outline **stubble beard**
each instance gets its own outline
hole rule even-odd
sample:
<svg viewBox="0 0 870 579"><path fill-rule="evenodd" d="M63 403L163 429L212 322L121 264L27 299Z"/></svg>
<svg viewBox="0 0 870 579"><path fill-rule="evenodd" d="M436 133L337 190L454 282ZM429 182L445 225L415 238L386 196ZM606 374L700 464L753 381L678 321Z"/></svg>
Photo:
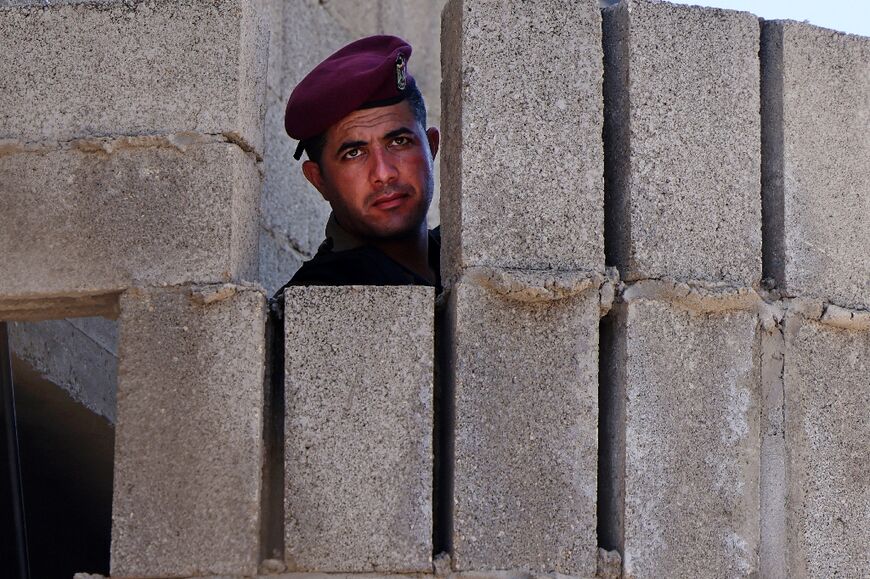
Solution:
<svg viewBox="0 0 870 579"><path fill-rule="evenodd" d="M359 227L356 233L361 237L372 240L384 242L409 240L414 239L425 225L434 190L434 178L431 171L425 184L415 212L409 218L405 227L398 230L387 231L371 226L362 219L359 223L364 227ZM410 186L394 185L384 191L378 192L377 197L390 193L397 189L401 191L409 189L413 191Z"/></svg>

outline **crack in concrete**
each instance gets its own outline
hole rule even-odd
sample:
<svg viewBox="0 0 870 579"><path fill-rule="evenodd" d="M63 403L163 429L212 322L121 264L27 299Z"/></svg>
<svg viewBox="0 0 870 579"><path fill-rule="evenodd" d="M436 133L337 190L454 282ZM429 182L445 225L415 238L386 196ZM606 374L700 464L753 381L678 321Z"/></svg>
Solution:
<svg viewBox="0 0 870 579"><path fill-rule="evenodd" d="M785 579L787 544L787 495L785 425L785 390L784 375L786 350L782 314L775 323L766 327L762 322L761 343L761 391L760 490L760 562L762 576L774 579Z"/></svg>
<svg viewBox="0 0 870 579"><path fill-rule="evenodd" d="M313 253L304 250L301 246L301 242L276 230L261 223L260 224L260 230L266 233L271 238L284 248L292 251L296 253L300 256L306 259L310 259L313 255Z"/></svg>

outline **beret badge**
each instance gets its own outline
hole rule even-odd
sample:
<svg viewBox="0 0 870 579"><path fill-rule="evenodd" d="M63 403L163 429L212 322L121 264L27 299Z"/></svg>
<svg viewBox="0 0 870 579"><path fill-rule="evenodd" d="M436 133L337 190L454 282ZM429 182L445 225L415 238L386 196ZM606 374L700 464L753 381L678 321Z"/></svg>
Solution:
<svg viewBox="0 0 870 579"><path fill-rule="evenodd" d="M403 54L399 53L396 59L396 77L397 89L401 91L405 90L407 83L407 62Z"/></svg>

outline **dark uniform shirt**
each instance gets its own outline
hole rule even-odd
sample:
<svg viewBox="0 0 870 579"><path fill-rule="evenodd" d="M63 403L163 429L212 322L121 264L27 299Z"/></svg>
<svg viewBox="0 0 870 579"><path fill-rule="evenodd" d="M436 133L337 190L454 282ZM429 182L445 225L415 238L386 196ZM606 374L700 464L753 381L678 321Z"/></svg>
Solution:
<svg viewBox="0 0 870 579"><path fill-rule="evenodd" d="M432 286L432 283L395 261L378 249L366 244L343 229L331 214L326 227L326 238L312 259L304 263L289 282L276 293L280 295L286 286L313 285L333 286L354 285L417 285ZM435 286L437 292L441 292L440 273L440 227L429 231L429 263L437 277Z"/></svg>

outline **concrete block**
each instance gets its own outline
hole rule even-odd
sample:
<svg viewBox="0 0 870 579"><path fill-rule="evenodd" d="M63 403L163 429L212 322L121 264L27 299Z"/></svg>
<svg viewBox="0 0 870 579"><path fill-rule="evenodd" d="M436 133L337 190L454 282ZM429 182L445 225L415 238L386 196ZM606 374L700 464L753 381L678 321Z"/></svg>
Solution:
<svg viewBox="0 0 870 579"><path fill-rule="evenodd" d="M760 349L756 313L749 311L689 312L666 302L639 299L625 306L625 381L624 570L630 577L749 577L757 574L759 541Z"/></svg>
<svg viewBox="0 0 870 579"><path fill-rule="evenodd" d="M599 301L597 287L560 300L531 302L512 300L464 276L452 289L448 313L452 330L452 380L455 391L455 447L453 564L456 571L508 570L525 573L554 572L588 578L595 574L597 554L596 525L596 490L598 409L597 396Z"/></svg>
<svg viewBox="0 0 870 579"><path fill-rule="evenodd" d="M669 278L724 281L750 287L761 279L761 212L760 193L759 36L758 18L748 13L640 0L627 0L604 10L607 180L607 205L612 208L607 226L608 251L624 279Z"/></svg>
<svg viewBox="0 0 870 579"><path fill-rule="evenodd" d="M285 292L285 473L285 547L289 570L349 572L410 572L431 570L432 538L433 319L434 313L434 290L423 287L292 287Z"/></svg>
<svg viewBox="0 0 870 579"><path fill-rule="evenodd" d="M265 297L261 291L244 287L225 285L128 290L121 298L118 415L116 431L111 566L112 577L194 576L206 574L255 575L259 560L260 500L263 459L263 388L265 357Z"/></svg>
<svg viewBox="0 0 870 579"><path fill-rule="evenodd" d="M850 307L870 308L870 254L868 250L870 223L870 130L870 38L849 35L796 22L772 21L764 24L763 45L765 144L764 189L766 240L765 269L788 294L820 297Z"/></svg>
<svg viewBox="0 0 870 579"><path fill-rule="evenodd" d="M603 235L602 67L600 12L595 2L451 0L442 15L443 79L442 87L443 123L441 215L444 223L444 265L447 281L456 279L464 268L473 266L600 271L604 266Z"/></svg>
<svg viewBox="0 0 870 579"><path fill-rule="evenodd" d="M164 141L141 146L134 140L113 142L114 150L56 149L0 155L0 180L5 188L0 200L0 290L0 301L42 296L48 298L119 291L131 285L172 284L253 279L257 266L257 212L260 177L253 158L230 143L210 143L186 147L184 152Z"/></svg>
<svg viewBox="0 0 870 579"><path fill-rule="evenodd" d="M870 569L870 487L870 464L867 459L870 449L870 378L870 332L849 331L790 316L786 320L786 343L784 383L788 489L787 512L788 574L793 577L860 577Z"/></svg>
<svg viewBox="0 0 870 579"><path fill-rule="evenodd" d="M261 228L260 232L261 240L259 249L260 269L260 282L266 289L267 294L271 296L281 287L290 280L308 256L299 253L290 242L279 233Z"/></svg>
<svg viewBox="0 0 870 579"><path fill-rule="evenodd" d="M262 124L267 52L267 36L257 2L238 0L205 3L194 0L137 2L133 4L119 0L112 2L69 2L0 8L0 36L6 39L4 58L0 64L0 137L28 141L64 141L81 137L178 133L187 131L229 135L253 149L262 151Z"/></svg>
<svg viewBox="0 0 870 579"><path fill-rule="evenodd" d="M26 362L44 378L62 388L71 398L110 423L115 424L117 377L117 334L112 335L112 330L117 328L117 323L100 318L83 318L74 320L54 320L31 323L10 323L9 328L10 349L13 355ZM95 336L94 328L99 328L101 333Z"/></svg>

